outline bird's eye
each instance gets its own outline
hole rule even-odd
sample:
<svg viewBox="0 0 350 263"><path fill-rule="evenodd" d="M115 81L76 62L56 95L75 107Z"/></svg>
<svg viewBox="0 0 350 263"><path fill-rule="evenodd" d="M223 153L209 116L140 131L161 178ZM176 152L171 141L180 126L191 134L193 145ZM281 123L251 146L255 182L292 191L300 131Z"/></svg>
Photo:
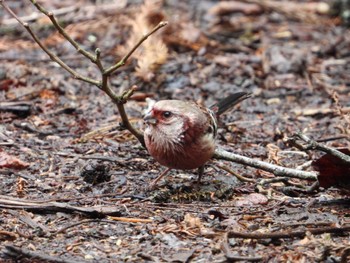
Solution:
<svg viewBox="0 0 350 263"><path fill-rule="evenodd" d="M165 118L169 118L173 115L172 112L168 111L164 111L162 114L163 117Z"/></svg>

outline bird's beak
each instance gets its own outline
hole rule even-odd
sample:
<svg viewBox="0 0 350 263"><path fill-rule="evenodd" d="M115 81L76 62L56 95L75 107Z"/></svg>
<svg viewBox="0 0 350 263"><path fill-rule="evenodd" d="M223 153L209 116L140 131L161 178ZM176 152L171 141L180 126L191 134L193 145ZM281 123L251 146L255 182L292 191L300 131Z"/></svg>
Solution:
<svg viewBox="0 0 350 263"><path fill-rule="evenodd" d="M144 121L146 124L150 124L153 125L157 124L157 119L153 116L152 111L148 112L144 117Z"/></svg>

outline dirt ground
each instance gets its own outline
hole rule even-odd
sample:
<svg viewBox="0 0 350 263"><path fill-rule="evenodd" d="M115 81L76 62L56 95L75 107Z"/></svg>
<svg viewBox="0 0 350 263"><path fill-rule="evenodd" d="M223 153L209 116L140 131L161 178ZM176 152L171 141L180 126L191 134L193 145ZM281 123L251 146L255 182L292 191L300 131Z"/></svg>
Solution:
<svg viewBox="0 0 350 263"><path fill-rule="evenodd" d="M235 163L216 159L208 163L201 183L196 183L197 171L173 171L151 192L147 187L165 168L156 163L130 132L120 127L121 119L117 108L106 94L91 84L77 80L50 59L23 28L1 7L0 14L0 212L1 262L328 262L350 262L350 203L348 198L349 182L342 178L337 183L306 191L315 182L286 177L276 182L261 185L261 180L276 178L272 173ZM234 92L241 91L251 92L252 96L230 112L222 115L217 146L241 155L286 167L315 171L315 167L305 165L325 154L317 150L302 151L285 142L286 138L300 132L331 147L350 149L350 32L341 19L324 13L325 3L302 1L273 2L269 1L145 1L40 1L47 10L53 11L70 36L92 55L99 47L104 65L112 65L121 59L142 36L161 20L167 20L169 24L150 37L122 68L113 73L111 83L116 92L120 93L135 85L139 88L125 105L131 124L143 129L142 116L149 100L170 99L193 100L208 106ZM100 81L99 69L59 35L48 18L43 15L28 1L6 1L11 9L22 19L29 23L35 33L51 51L79 73ZM249 181L241 181L221 168L225 165ZM339 178L331 168L327 176ZM349 176L350 170L347 165L344 173Z"/></svg>

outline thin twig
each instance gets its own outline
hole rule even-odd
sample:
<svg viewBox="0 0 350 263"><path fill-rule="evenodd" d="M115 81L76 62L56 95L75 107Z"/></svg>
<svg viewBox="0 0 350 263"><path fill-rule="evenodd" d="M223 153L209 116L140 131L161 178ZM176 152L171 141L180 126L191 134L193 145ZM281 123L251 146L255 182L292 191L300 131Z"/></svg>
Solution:
<svg viewBox="0 0 350 263"><path fill-rule="evenodd" d="M160 29L168 24L168 22L166 21L161 21L160 23L149 32L143 36L129 52L117 63L109 68L105 70L104 74L106 75L110 75L112 73L120 67L124 65L128 59L135 51L149 36L153 34Z"/></svg>
<svg viewBox="0 0 350 263"><path fill-rule="evenodd" d="M340 159L343 163L350 164L350 156L341 152L336 149L325 145L316 141L301 133L297 133L292 136L292 137L287 139L288 142L301 149L306 151L307 150L312 150L316 149L329 154L335 157ZM306 143L306 145L303 145L297 141L299 139Z"/></svg>
<svg viewBox="0 0 350 263"><path fill-rule="evenodd" d="M133 94L136 90L138 86L134 85L130 89L126 91L120 96L119 103L117 103L117 105L119 112L122 121L121 126L126 129L136 137L143 146L145 146L144 137L143 138L143 133L137 129L132 125L131 124L125 111L124 105L127 101Z"/></svg>
<svg viewBox="0 0 350 263"><path fill-rule="evenodd" d="M44 252L31 251L27 249L22 248L10 245L6 245L5 248L4 252L6 255L17 259L21 257L24 257L32 259L39 259L44 261L45 262L67 263L86 262L92 262L90 261L86 261L79 259L80 260L64 259L63 258L54 256L50 256L48 251Z"/></svg>
<svg viewBox="0 0 350 263"><path fill-rule="evenodd" d="M114 206L98 206L84 207L74 206L67 203L60 202L44 201L38 201L28 200L20 198L14 198L6 196L0 195L0 208L13 209L17 209L29 211L33 211L49 213L55 212L74 213L79 213L87 215L93 217L103 217L109 215L121 215L122 208Z"/></svg>
<svg viewBox="0 0 350 263"><path fill-rule="evenodd" d="M227 166L222 164L216 164L218 163L214 164L221 169L236 177L239 181L244 182L256 182L256 180L254 179L245 177L237 173L231 169Z"/></svg>
<svg viewBox="0 0 350 263"><path fill-rule="evenodd" d="M55 16L61 16L66 14L69 13L75 12L82 9L77 5L73 6L70 6L57 9L53 12ZM42 15L36 12L29 15L23 16L20 17L21 20L25 22L33 22L37 20L41 17L41 16ZM2 21L2 25L7 26L12 26L18 23L16 19L12 18L8 18L10 19L3 19Z"/></svg>
<svg viewBox="0 0 350 263"><path fill-rule="evenodd" d="M135 223L152 223L155 221L151 219L135 218L119 217L109 216L107 217L109 220L122 221L120 222Z"/></svg>
<svg viewBox="0 0 350 263"><path fill-rule="evenodd" d="M291 231L279 232L257 233L247 233L231 231L227 232L228 238L242 238L257 239L261 239L274 238L272 239L281 238L287 238L302 237L306 236L307 232L309 232L314 235L316 235L326 233L331 233L342 234L350 231L350 225L346 225L348 226L338 227L332 227L310 228L306 228L305 230Z"/></svg>
<svg viewBox="0 0 350 263"><path fill-rule="evenodd" d="M111 220L99 219L87 219L77 222L73 223L64 227L63 227L52 234L57 234L66 232L68 229L79 225L86 224L94 222L103 223L110 223L115 224L116 222Z"/></svg>
<svg viewBox="0 0 350 263"><path fill-rule="evenodd" d="M57 63L64 69L70 73L75 79L81 80L97 86L100 86L101 83L98 81L84 76L80 74L76 71L70 67L57 56L50 51L40 40L32 30L28 23L23 22L16 14L12 11L4 0L0 0L0 4L4 7L4 9L12 15L27 31L32 37L34 40L40 47L50 58L53 61Z"/></svg>
<svg viewBox="0 0 350 263"><path fill-rule="evenodd" d="M96 48L95 53L95 62L98 67L101 70L99 71L103 71L103 67L104 68L102 64L101 57L100 59L101 54L101 50L98 48Z"/></svg>
<svg viewBox="0 0 350 263"><path fill-rule="evenodd" d="M96 57L92 54L81 47L75 40L71 38L67 32L62 28L55 17L53 13L48 11L41 5L35 0L30 0L35 7L42 13L44 14L50 19L54 26L63 37L70 43L71 43L78 52L83 55L89 59L94 63L96 63Z"/></svg>
<svg viewBox="0 0 350 263"><path fill-rule="evenodd" d="M263 179L259 181L259 185L263 185L279 182L287 183L289 179L288 177L275 177L273 178Z"/></svg>
<svg viewBox="0 0 350 263"><path fill-rule="evenodd" d="M282 191L283 193L288 195L303 194L310 194L315 191L319 188L319 182L317 181L312 184L313 185L302 187L304 188L293 186L287 186L282 189Z"/></svg>

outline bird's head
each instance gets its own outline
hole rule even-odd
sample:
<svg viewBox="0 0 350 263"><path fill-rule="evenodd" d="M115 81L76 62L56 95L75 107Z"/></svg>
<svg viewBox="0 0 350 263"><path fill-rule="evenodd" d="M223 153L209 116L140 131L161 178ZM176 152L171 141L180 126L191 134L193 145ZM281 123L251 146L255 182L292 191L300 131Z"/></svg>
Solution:
<svg viewBox="0 0 350 263"><path fill-rule="evenodd" d="M186 129L189 123L189 116L185 113L187 112L185 103L181 101L175 100L163 100L154 104L152 108L144 117L144 121L148 129L152 129L154 131L158 131L165 134L172 134L176 133L176 135Z"/></svg>
<svg viewBox="0 0 350 263"><path fill-rule="evenodd" d="M144 117L144 121L146 125L145 136L146 141L153 141L157 143L157 147L161 147L168 144L177 145L190 144L207 133L210 125L208 122L208 112L196 104L189 102L177 100L163 100L155 103L149 112Z"/></svg>

